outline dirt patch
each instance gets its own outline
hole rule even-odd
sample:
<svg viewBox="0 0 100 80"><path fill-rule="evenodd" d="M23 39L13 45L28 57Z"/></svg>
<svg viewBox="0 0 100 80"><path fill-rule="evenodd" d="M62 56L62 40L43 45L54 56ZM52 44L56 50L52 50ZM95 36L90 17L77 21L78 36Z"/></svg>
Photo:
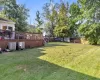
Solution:
<svg viewBox="0 0 100 80"><path fill-rule="evenodd" d="M25 65L18 65L17 68L18 70L22 70L26 72L27 70L27 66Z"/></svg>

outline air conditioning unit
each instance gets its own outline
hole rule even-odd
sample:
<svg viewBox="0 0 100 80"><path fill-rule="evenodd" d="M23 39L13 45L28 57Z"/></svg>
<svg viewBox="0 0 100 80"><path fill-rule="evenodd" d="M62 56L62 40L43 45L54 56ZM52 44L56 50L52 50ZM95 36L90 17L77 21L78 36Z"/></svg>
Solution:
<svg viewBox="0 0 100 80"><path fill-rule="evenodd" d="M18 42L18 48L21 49L25 49L25 42Z"/></svg>
<svg viewBox="0 0 100 80"><path fill-rule="evenodd" d="M8 45L8 49L11 50L16 50L16 42L9 42Z"/></svg>

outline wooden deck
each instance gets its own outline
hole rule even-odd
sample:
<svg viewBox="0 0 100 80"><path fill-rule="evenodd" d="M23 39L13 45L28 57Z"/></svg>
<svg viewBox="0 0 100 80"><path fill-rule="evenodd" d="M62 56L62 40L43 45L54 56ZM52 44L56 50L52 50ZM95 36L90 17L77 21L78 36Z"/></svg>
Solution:
<svg viewBox="0 0 100 80"><path fill-rule="evenodd" d="M0 48L4 49L7 48L9 42L18 42L16 43L21 42L25 42L25 48L30 48L43 46L44 44L43 40L29 40L23 39L21 40L1 40L0 43Z"/></svg>

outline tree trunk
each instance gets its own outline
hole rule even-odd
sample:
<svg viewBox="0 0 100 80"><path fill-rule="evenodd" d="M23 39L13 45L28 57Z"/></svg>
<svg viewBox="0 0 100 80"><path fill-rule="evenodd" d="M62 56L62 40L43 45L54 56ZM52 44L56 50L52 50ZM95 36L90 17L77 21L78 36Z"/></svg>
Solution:
<svg viewBox="0 0 100 80"><path fill-rule="evenodd" d="M64 41L64 36L63 38L63 43Z"/></svg>

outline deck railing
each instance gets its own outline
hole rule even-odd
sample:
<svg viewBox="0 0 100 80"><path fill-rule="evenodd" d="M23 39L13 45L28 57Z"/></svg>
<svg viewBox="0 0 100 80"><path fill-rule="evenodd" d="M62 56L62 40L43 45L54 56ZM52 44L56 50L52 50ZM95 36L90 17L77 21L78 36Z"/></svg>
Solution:
<svg viewBox="0 0 100 80"><path fill-rule="evenodd" d="M38 34L38 33L28 33L28 32L25 32L23 33L23 32L8 32L12 34L7 34L6 31L0 31L0 35L2 37L2 39L0 39L0 48L4 49L7 48L8 45L9 43L9 42L16 42L17 44L18 42L25 42L25 48L33 48L33 47L39 47L44 45L43 37L42 34ZM7 36L6 40L5 38L3 38L3 37L6 37ZM13 36L13 38L11 38L11 35ZM8 36L7 35L8 35Z"/></svg>

